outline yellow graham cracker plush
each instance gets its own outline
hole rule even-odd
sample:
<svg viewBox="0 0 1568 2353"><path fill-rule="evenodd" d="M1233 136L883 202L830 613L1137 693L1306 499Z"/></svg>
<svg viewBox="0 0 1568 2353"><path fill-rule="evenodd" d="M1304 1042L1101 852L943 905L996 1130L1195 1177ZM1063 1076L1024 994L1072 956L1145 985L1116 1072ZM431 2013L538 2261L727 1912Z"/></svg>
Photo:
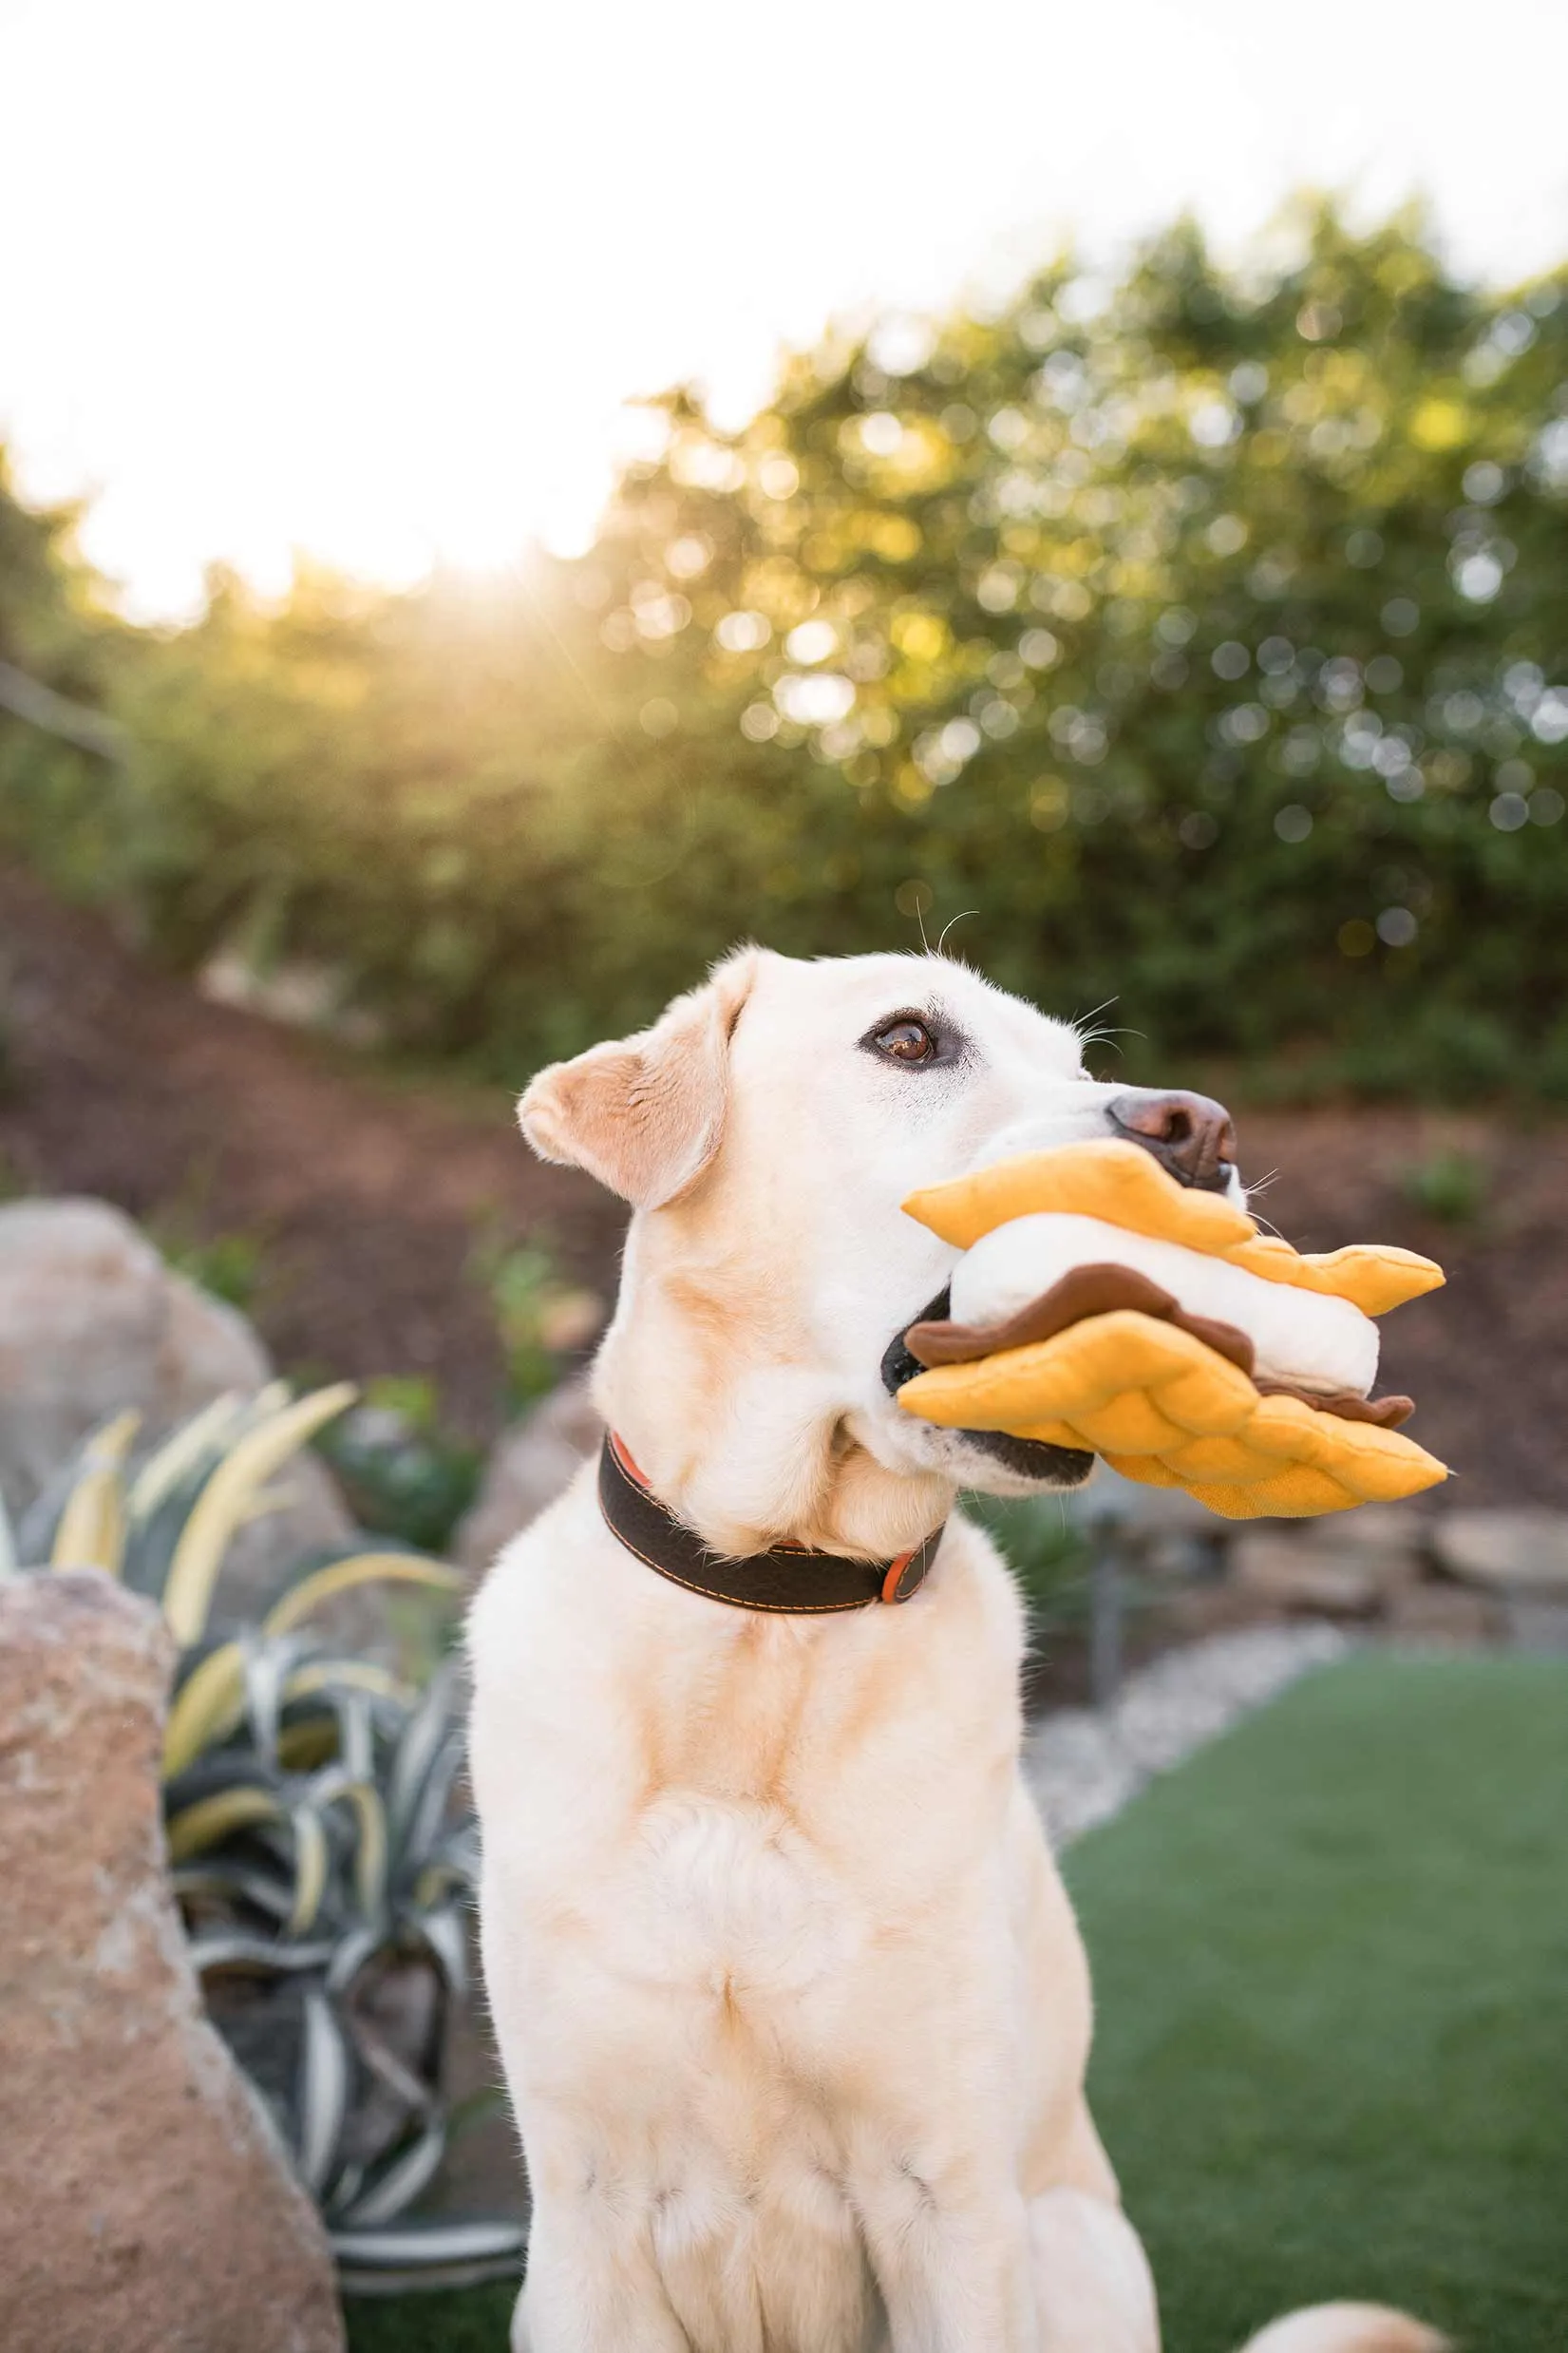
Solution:
<svg viewBox="0 0 1568 2353"><path fill-rule="evenodd" d="M1225 1196L1183 1187L1137 1144L1107 1139L1030 1154L913 1196L905 1209L963 1253L953 1279L951 1318L914 1326L906 1339L924 1370L897 1392L901 1407L941 1426L997 1431L1100 1454L1119 1472L1147 1485L1182 1487L1223 1517L1305 1516L1412 1495L1446 1477L1445 1467L1398 1432L1408 1399L1370 1400L1379 1347L1373 1317L1443 1282L1441 1269L1410 1251L1367 1245L1310 1257L1259 1231L1242 1207Z"/></svg>

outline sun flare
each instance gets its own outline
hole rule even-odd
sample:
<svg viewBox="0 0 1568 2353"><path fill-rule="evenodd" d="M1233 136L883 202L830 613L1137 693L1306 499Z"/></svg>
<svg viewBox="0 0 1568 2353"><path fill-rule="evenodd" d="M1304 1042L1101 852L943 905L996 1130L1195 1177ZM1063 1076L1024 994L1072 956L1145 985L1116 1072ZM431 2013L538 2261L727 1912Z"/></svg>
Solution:
<svg viewBox="0 0 1568 2353"><path fill-rule="evenodd" d="M841 312L942 306L978 268L1005 280L1068 235L1106 254L1188 203L1223 242L1254 232L1294 183L1340 185L1369 211L1426 189L1463 264L1505 278L1549 260L1566 226L1555 100L1568 58L1568 17L1526 0L1498 0L1485 19L1485 64L1510 72L1506 108L1474 104L1481 34L1464 12L1382 11L1324 0L1310 35L1233 0L1123 0L1113 45L1095 12L988 0L961 23L928 0L899 17L802 0L787 20L694 0L671 26L624 1L547 20L517 0L461 0L439 22L404 5L280 0L265 23L190 0L56 0L13 9L0 49L9 104L0 199L32 232L9 251L0 421L32 496L95 495L85 543L144 615L190 611L213 559L277 588L298 550L388 582L415 579L432 564L505 565L535 537L580 545L610 483L629 399L695 379L737 416L764 396L781 343L805 344ZM59 169L59 122L71 121L71 169Z"/></svg>

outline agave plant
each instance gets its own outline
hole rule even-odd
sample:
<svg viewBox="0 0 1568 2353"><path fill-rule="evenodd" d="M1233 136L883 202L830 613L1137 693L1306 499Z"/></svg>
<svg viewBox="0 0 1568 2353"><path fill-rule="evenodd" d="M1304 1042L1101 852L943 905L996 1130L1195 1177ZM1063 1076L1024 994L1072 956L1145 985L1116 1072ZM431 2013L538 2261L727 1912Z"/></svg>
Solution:
<svg viewBox="0 0 1568 2353"><path fill-rule="evenodd" d="M519 2219L410 2220L436 2178L458 2123L441 2081L448 2031L468 1992L470 1903L477 1864L476 1830L462 1796L463 1741L451 1660L357 1655L322 1629L327 1607L359 1587L401 1585L449 1598L462 1584L457 1571L409 1551L360 1551L300 1573L260 1622L224 1628L214 1613L224 1556L239 1528L284 1499L269 1484L293 1452L355 1398L347 1383L295 1400L280 1383L251 1399L225 1396L185 1424L132 1475L136 1416L122 1414L86 1442L47 1531L48 1566L96 1566L157 1599L180 1652L163 1750L165 1818L174 1883L212 2013L273 2112L300 2178L322 2208L345 2287L368 2292L414 2285L452 2285L517 2268L524 2232ZM19 1547L0 1509L0 1575L17 1573Z"/></svg>

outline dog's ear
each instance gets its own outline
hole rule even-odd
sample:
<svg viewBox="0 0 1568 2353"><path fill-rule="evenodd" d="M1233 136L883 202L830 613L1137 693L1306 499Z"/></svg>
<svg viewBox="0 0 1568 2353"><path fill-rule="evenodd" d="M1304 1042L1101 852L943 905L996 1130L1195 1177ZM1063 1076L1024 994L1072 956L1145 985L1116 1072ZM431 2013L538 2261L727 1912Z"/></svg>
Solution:
<svg viewBox="0 0 1568 2353"><path fill-rule="evenodd" d="M761 951L750 947L736 951L716 967L706 985L675 999L651 1028L623 1040L598 1045L570 1061L550 1066L532 1080L519 1106L520 1126L535 1151L546 1161L581 1167L637 1208L652 1210L679 1198L708 1167L719 1147L727 1109L730 1036L755 977Z"/></svg>

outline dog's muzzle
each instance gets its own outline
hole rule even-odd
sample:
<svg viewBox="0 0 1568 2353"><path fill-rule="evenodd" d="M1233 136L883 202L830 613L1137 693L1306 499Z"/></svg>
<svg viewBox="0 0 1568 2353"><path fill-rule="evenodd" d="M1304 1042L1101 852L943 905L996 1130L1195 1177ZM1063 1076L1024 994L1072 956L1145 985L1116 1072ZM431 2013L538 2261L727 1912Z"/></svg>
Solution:
<svg viewBox="0 0 1568 2353"><path fill-rule="evenodd" d="M1016 1475L1059 1487L1076 1487L1087 1479L1096 1458L1089 1452L992 1431L964 1429L949 1433L987 1454ZM881 1379L890 1395L925 1370L909 1350L904 1335L915 1323L950 1319L951 1294L946 1286L920 1313L896 1333L881 1359Z"/></svg>

